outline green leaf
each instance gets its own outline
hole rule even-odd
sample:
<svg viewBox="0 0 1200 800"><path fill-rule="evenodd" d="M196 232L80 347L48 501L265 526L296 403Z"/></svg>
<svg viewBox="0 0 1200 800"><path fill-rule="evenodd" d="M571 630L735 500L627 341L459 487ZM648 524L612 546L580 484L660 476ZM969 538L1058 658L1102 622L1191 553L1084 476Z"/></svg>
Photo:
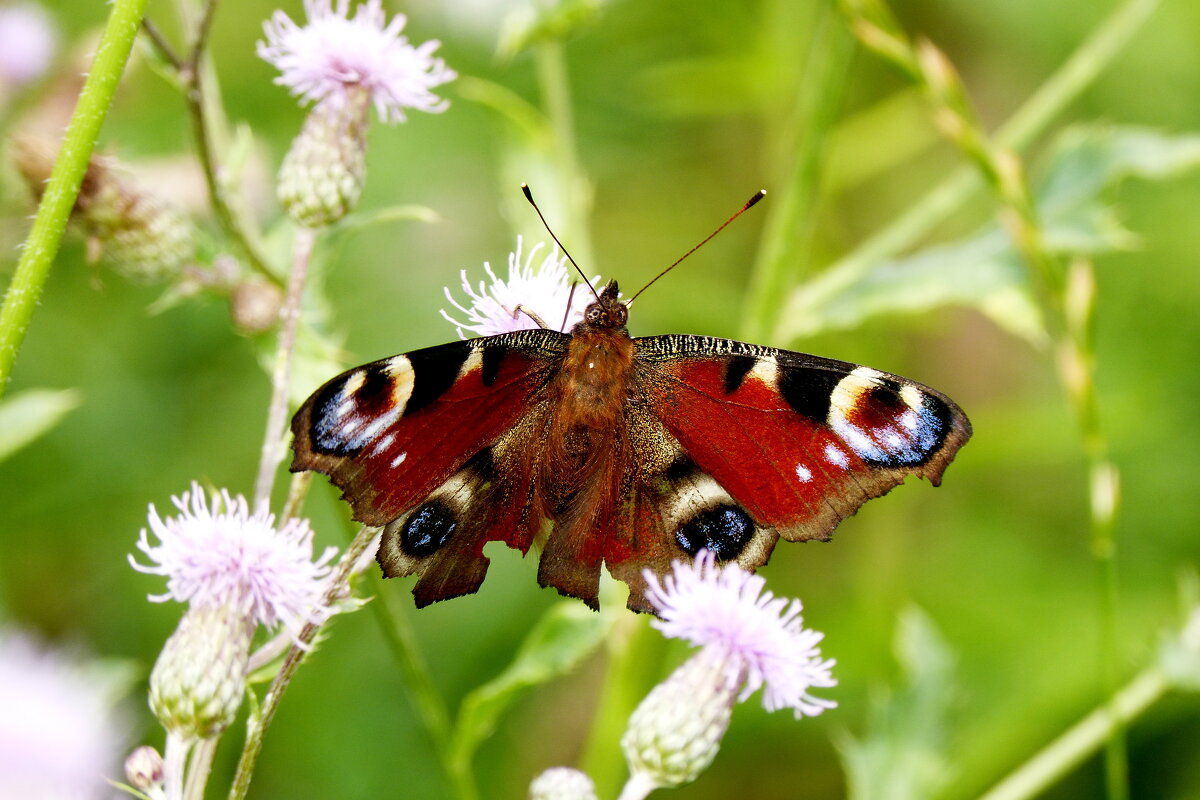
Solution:
<svg viewBox="0 0 1200 800"><path fill-rule="evenodd" d="M955 657L933 623L919 608L910 607L901 615L894 643L895 653L903 675L903 684L873 698L865 735L859 740L846 733L837 744L846 771L850 800L924 800L935 795L951 776L949 761L946 757L947 719L955 694L954 681Z"/></svg>
<svg viewBox="0 0 1200 800"><path fill-rule="evenodd" d="M600 646L617 615L593 612L576 601L562 601L549 609L529 633L512 662L500 675L469 693L463 701L452 734L451 751L458 764L468 763L480 742L492 733L499 718L526 689L545 683L569 671Z"/></svg>
<svg viewBox="0 0 1200 800"><path fill-rule="evenodd" d="M893 313L915 314L948 305L974 305L1012 333L1037 342L1043 338L1041 314L1025 286L1024 270L1005 233L992 227L976 237L949 244L932 247L906 259L881 262L850 283L834 280L832 275L821 276L793 292L783 323L792 337L800 337L826 330L853 328L871 317Z"/></svg>
<svg viewBox="0 0 1200 800"><path fill-rule="evenodd" d="M30 389L11 396L0 403L0 461L2 461L58 424L63 417L81 403L81 394L75 390Z"/></svg>
<svg viewBox="0 0 1200 800"><path fill-rule="evenodd" d="M418 221L428 223L441 222L441 217L436 211L426 206L414 204L402 204L364 212L358 212L349 215L339 222L335 229L336 234L356 233L372 226L400 221Z"/></svg>
<svg viewBox="0 0 1200 800"><path fill-rule="evenodd" d="M1033 298L1027 270L1005 233L995 224L987 224L973 235L951 243L932 246L910 256L821 274L793 291L786 301L779 333L788 340L829 330L846 329L883 314L916 314L952 304L977 308L1009 332L1040 345L1045 339L1041 314ZM1046 246L1056 253L1093 255L1136 246L1137 237L1122 225L1119 212L1109 196L1120 182L1131 177L1160 181L1200 166L1200 135L1167 135L1144 127L1075 127L1063 133L1051 151L1043 180L1035 194Z"/></svg>

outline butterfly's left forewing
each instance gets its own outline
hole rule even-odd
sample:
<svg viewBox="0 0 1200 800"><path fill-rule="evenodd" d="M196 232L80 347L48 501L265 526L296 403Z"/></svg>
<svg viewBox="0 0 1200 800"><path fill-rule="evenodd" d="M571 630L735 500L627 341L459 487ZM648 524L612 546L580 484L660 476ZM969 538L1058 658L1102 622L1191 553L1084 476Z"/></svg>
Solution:
<svg viewBox="0 0 1200 800"><path fill-rule="evenodd" d="M713 501L693 503L697 520L708 522L675 535L681 549L702 543L751 569L764 563L778 534L790 540L827 539L835 526L869 499L884 494L911 474L927 478L934 484L972 431L966 416L952 401L934 390L904 378L857 365L733 341L688 335L667 335L635 340L644 399L684 453L672 469L699 484L710 480Z"/></svg>

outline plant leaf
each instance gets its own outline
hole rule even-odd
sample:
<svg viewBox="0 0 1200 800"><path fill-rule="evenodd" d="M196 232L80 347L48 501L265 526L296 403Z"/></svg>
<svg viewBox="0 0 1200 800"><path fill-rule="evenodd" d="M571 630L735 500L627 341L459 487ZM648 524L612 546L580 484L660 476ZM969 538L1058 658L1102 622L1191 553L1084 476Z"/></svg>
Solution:
<svg viewBox="0 0 1200 800"><path fill-rule="evenodd" d="M550 608L531 630L510 665L495 678L471 691L462 702L452 734L451 750L458 763L468 763L480 742L492 733L499 718L524 690L549 681L570 671L601 644L616 615L593 612L578 602L563 601Z"/></svg>
<svg viewBox="0 0 1200 800"><path fill-rule="evenodd" d="M779 328L780 339L789 340L828 330L851 328L878 314L919 313L948 305L975 307L1008 331L1039 345L1046 340L1041 315L1030 290L1027 272L1006 233L990 223L968 238L929 247L908 257L878 262L865 267L851 260L845 269L827 272L796 288L786 301ZM1141 127L1081 126L1064 131L1055 145L1036 196L1045 243L1061 255L1103 253L1135 246L1138 238L1121 224L1119 214L1108 196L1120 181L1132 177L1159 181L1200 166L1200 135L1169 135Z"/></svg>
<svg viewBox="0 0 1200 800"><path fill-rule="evenodd" d="M11 396L0 403L0 462L33 441L58 424L64 416L79 405L83 398L77 390L29 389Z"/></svg>
<svg viewBox="0 0 1200 800"><path fill-rule="evenodd" d="M946 756L947 718L955 693L954 684L955 656L932 622L919 608L912 606L901 615L895 636L894 650L903 675L903 684L874 697L865 734L860 740L845 733L837 744L847 777L850 800L924 800L935 795L950 777L949 761Z"/></svg>

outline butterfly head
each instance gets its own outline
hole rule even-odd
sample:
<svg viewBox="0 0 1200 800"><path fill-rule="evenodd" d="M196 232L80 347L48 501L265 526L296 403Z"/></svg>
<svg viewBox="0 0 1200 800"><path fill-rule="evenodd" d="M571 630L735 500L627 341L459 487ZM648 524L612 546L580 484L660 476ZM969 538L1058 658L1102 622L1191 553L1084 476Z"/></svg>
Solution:
<svg viewBox="0 0 1200 800"><path fill-rule="evenodd" d="M626 304L619 299L618 283L612 279L600 293L596 301L588 305L585 310L583 321L576 326L576 330L620 330L625 328L628 318L628 310Z"/></svg>

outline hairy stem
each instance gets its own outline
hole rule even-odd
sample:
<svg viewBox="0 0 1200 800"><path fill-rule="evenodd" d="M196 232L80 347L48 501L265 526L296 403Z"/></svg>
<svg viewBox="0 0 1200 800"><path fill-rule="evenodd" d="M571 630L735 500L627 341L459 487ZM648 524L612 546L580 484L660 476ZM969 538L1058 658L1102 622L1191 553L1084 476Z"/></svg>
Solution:
<svg viewBox="0 0 1200 800"><path fill-rule="evenodd" d="M300 226L297 230L293 250L293 261L284 302L280 312L280 326L271 378L272 392L256 483L255 496L255 509L269 508L272 490L278 465L283 456L292 362L303 291L316 238L316 231Z"/></svg>
<svg viewBox="0 0 1200 800"><path fill-rule="evenodd" d="M1105 697L1114 697L1105 760L1105 780L1108 800L1125 800L1128 796L1127 758L1120 712L1115 705L1118 666L1116 542L1113 533L1119 494L1119 474L1108 453L1094 380L1095 356L1091 333L1095 294L1094 272L1091 262L1081 256L1067 269L1059 254L1049 249L1021 159L985 131L975 113L967 91L949 59L929 41L911 42L881 0L867 9L848 0L852 25L864 44L908 73L927 95L936 127L973 162L999 203L999 217L1028 268L1031 282L1040 296L1045 322L1053 346L1059 378L1074 414L1088 464L1090 546L1100 572L1099 611L1101 634L1099 657L1101 681Z"/></svg>
<svg viewBox="0 0 1200 800"><path fill-rule="evenodd" d="M302 628L295 643L289 648L282 665L267 691L257 715L252 714L243 748L229 795L230 800L241 800L246 796L265 736L286 690L320 629L320 624L310 622ZM330 580L322 602L323 608L331 608L350 593L349 581L359 561L376 536L376 530L363 527L347 548Z"/></svg>
<svg viewBox="0 0 1200 800"><path fill-rule="evenodd" d="M165 744L163 770L164 791L167 800L183 800L184 775L190 744L186 742L175 734L168 732Z"/></svg>
<svg viewBox="0 0 1200 800"><path fill-rule="evenodd" d="M211 69L206 56L206 48L217 6L217 0L205 0L191 34L191 44L188 55L180 66L179 76L184 86L184 100L189 116L198 157L200 161L210 201L220 225L243 252L250 267L275 285L282 286L283 281L270 266L248 224L235 210L234 204L229 195L218 158L216 123L214 119L215 90L210 88L215 82L215 72Z"/></svg>
<svg viewBox="0 0 1200 800"><path fill-rule="evenodd" d="M7 388L15 361L58 250L102 125L105 119L129 56L148 0L114 0L96 54L68 126L59 152L0 310L0 397Z"/></svg>

